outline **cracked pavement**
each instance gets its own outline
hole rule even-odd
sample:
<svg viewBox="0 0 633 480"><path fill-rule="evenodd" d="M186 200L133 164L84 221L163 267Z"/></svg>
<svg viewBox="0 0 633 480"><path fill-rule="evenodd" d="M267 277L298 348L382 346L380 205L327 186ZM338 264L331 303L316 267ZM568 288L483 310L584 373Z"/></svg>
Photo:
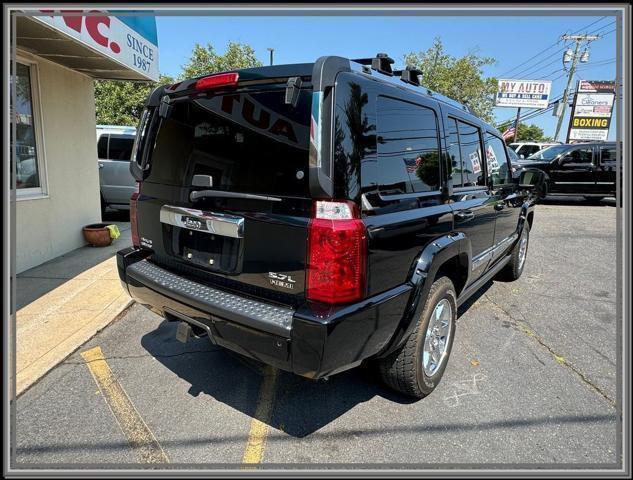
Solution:
<svg viewBox="0 0 633 480"><path fill-rule="evenodd" d="M514 283L492 282L480 290L477 298L460 308L453 351L443 381L432 395L420 401L409 400L379 385L369 369L357 369L316 382L280 372L271 417L264 419L270 430L262 459L264 465L292 464L304 468L320 465L391 467L406 464L410 467L517 465L574 468L590 465L613 469L620 461L617 438L621 418L616 406L616 305L615 208L572 201L551 201L537 206L524 275ZM116 322L105 329L17 400L17 467L38 464L95 464L121 467L137 461L79 353L99 345L114 375L173 463L233 468L242 460L251 422L256 415L262 377L260 367L199 339L184 345L175 340L175 327L142 307L135 305Z"/></svg>

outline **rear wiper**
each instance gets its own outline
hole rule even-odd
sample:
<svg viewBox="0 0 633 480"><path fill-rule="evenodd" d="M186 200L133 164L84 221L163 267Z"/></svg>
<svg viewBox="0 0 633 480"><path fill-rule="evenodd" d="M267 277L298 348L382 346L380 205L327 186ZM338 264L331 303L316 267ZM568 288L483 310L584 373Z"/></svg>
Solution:
<svg viewBox="0 0 633 480"><path fill-rule="evenodd" d="M283 200L277 197L266 196L253 194L221 191L211 190L191 191L190 198L192 202L198 200L196 199L213 197L220 198L235 198L255 200L271 201L278 202Z"/></svg>

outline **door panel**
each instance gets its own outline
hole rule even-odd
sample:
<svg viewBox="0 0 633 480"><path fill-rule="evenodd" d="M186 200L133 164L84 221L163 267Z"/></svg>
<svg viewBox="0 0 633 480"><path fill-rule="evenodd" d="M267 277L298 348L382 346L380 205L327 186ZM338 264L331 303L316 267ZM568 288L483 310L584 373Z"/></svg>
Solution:
<svg viewBox="0 0 633 480"><path fill-rule="evenodd" d="M596 192L601 193L610 194L614 195L616 191L616 184L617 152L616 145L612 144L599 147L599 163L595 170L596 182Z"/></svg>
<svg viewBox="0 0 633 480"><path fill-rule="evenodd" d="M556 161L552 166L550 171L551 185L550 191L553 193L576 193L580 194L587 193L595 193L595 187L593 149L592 147L579 147L571 150Z"/></svg>
<svg viewBox="0 0 633 480"><path fill-rule="evenodd" d="M503 255L513 243L504 244L504 240L510 239L517 229L521 207L525 200L525 196L518 193L518 188L512 179L510 162L503 141L487 131L485 135L487 164L491 186L491 194L495 201L494 206L496 213L496 220L495 224L493 260Z"/></svg>
<svg viewBox="0 0 633 480"><path fill-rule="evenodd" d="M130 199L135 187L135 181L130 172L129 161L117 161L108 160L100 162L104 164L104 168L99 170L105 173L104 178L106 179L108 192L110 198L109 203L126 205L129 204Z"/></svg>
<svg viewBox="0 0 633 480"><path fill-rule="evenodd" d="M496 198L490 194L488 188L476 190L454 189L451 206L454 214L454 231L463 232L470 241L471 245L472 264L471 279L476 279L485 271L491 258L494 233L496 212L494 207L497 202Z"/></svg>
<svg viewBox="0 0 633 480"><path fill-rule="evenodd" d="M454 108L442 106L447 158L447 174L451 193L449 201L454 217L454 231L463 233L470 240L472 265L469 282L476 280L486 269L491 258L494 235L495 218L496 214L494 208L495 200L491 195L486 180L486 174L481 137L481 129L477 126L461 119L461 113Z"/></svg>

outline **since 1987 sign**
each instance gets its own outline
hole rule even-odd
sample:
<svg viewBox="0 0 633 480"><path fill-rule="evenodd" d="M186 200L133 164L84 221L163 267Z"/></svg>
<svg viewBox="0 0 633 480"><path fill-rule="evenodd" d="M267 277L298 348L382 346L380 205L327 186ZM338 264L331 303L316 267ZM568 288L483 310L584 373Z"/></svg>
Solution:
<svg viewBox="0 0 633 480"><path fill-rule="evenodd" d="M545 108L548 106L551 89L551 81L543 80L527 80L499 79L495 105L499 107L532 108Z"/></svg>
<svg viewBox="0 0 633 480"><path fill-rule="evenodd" d="M93 10L86 12L79 10L40 10L40 14L32 17L36 20L70 37L105 56L139 73L150 80L157 81L159 76L157 36L155 20L153 16L123 16L119 18L104 11Z"/></svg>

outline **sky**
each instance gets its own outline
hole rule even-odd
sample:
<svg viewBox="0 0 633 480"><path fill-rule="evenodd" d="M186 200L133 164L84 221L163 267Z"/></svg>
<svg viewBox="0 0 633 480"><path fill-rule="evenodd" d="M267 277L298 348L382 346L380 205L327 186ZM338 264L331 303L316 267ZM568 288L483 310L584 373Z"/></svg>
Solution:
<svg viewBox="0 0 633 480"><path fill-rule="evenodd" d="M212 44L218 53L223 53L229 41L245 43L254 48L257 56L266 66L269 62L268 48L274 48L274 64L313 62L323 55L335 55L350 58L366 58L381 52L388 53L395 61L394 67L402 68L404 55L410 52L424 51L432 45L434 37L439 36L444 43L446 52L457 58L475 50L479 55L496 58L497 64L483 68L484 75L500 78L531 79L545 78L553 81L550 99L560 97L564 91L567 80L562 61L565 44L559 38L564 33L599 34L604 35L589 45L589 62L580 65L574 80L614 80L616 68L616 47L615 16L587 16L421 16L382 16L378 17L358 16L267 16L263 17L241 16L157 16L160 72L172 76L177 76L188 59L195 44ZM535 124L544 129L545 135L554 136L557 118L550 111L525 121L530 124ZM505 107L494 110L496 122L516 117L516 108ZM609 133L609 140L615 139L615 113ZM561 132L566 132L570 107L567 109ZM523 114L532 111L524 109Z"/></svg>

